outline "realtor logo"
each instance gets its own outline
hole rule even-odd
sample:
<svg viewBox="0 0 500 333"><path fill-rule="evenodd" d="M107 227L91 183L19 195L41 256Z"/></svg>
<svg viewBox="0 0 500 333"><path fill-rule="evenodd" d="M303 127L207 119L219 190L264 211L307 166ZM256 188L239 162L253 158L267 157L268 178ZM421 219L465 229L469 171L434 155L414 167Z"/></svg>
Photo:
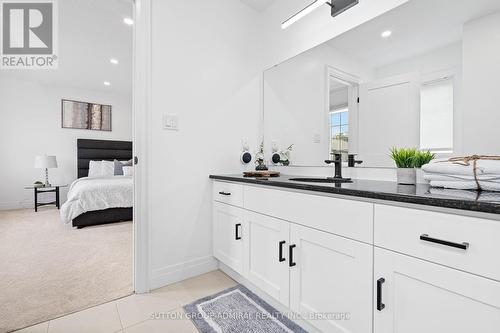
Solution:
<svg viewBox="0 0 500 333"><path fill-rule="evenodd" d="M57 39L56 30L57 16L55 0L32 0L28 2L9 0L0 0L1 34L1 57L0 68L5 69L44 69L57 68L56 43Z"/></svg>

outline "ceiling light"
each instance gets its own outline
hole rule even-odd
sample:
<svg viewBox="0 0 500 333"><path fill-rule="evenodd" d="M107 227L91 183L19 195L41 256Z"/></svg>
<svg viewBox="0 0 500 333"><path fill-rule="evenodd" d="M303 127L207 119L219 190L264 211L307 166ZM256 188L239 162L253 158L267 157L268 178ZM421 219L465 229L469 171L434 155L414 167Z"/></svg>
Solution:
<svg viewBox="0 0 500 333"><path fill-rule="evenodd" d="M109 86L112 84L108 81L104 81L103 83L105 86Z"/></svg>
<svg viewBox="0 0 500 333"><path fill-rule="evenodd" d="M325 0L316 0L304 8L300 11L290 17L282 23L282 29L286 29L287 28L291 25L298 21L309 14L323 5L326 4Z"/></svg>
<svg viewBox="0 0 500 333"><path fill-rule="evenodd" d="M381 37L386 38L390 37L392 35L392 31L388 30L386 31L385 31L381 33Z"/></svg>
<svg viewBox="0 0 500 333"><path fill-rule="evenodd" d="M331 16L334 17L342 13L358 4L360 0L333 0L329 1L323 0L316 0L311 3L300 11L290 17L282 23L282 29L285 29L320 7L325 4L329 5L331 8Z"/></svg>
<svg viewBox="0 0 500 333"><path fill-rule="evenodd" d="M117 65L119 62L117 59L111 58L110 61L111 64Z"/></svg>
<svg viewBox="0 0 500 333"><path fill-rule="evenodd" d="M125 17L123 20L124 23L128 25L132 25L134 24L134 20L128 17Z"/></svg>

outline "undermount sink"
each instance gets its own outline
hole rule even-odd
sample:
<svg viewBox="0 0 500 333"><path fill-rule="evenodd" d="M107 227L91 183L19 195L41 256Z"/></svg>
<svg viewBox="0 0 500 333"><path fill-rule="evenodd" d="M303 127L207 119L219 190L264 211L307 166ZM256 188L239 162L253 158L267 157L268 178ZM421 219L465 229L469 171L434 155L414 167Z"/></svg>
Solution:
<svg viewBox="0 0 500 333"><path fill-rule="evenodd" d="M291 178L288 180L292 181L301 182L320 183L331 183L335 184L344 183L352 183L351 179L345 178L341 179L331 178Z"/></svg>

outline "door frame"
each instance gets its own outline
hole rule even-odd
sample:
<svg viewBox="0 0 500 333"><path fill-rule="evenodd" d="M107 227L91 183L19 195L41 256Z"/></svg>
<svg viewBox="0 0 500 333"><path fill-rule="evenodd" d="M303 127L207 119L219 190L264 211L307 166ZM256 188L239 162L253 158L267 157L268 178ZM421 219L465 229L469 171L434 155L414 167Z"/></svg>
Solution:
<svg viewBox="0 0 500 333"><path fill-rule="evenodd" d="M152 102L151 81L152 69L151 32L152 0L133 0L134 31L133 36L133 85L132 89L133 101L133 146L134 158L138 158L138 162L134 167L134 279L134 293L146 293L150 291L151 253L151 188L150 184L151 170L151 146L152 138L149 134L151 130L151 110Z"/></svg>
<svg viewBox="0 0 500 333"><path fill-rule="evenodd" d="M328 127L325 133L330 133L330 123L329 117L330 111L330 77L333 77L349 86L349 91L352 92L353 87L357 87L357 96L359 99L361 80L358 76L346 72L330 65L326 65L325 76L325 116L329 119L324 123ZM358 148L357 146L359 133L358 129L359 109L359 103L355 103L355 110L349 110L353 103L351 100L351 92L348 95L349 119L349 152L357 152ZM331 140L330 134L328 134L329 146L330 148Z"/></svg>

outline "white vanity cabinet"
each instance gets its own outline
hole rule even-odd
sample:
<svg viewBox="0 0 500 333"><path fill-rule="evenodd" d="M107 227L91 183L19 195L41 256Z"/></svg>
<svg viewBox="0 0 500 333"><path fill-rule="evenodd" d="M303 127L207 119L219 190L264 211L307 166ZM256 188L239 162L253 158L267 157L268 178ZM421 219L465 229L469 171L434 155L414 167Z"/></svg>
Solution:
<svg viewBox="0 0 500 333"><path fill-rule="evenodd" d="M251 288L256 288L289 310L300 315L321 332L344 333L467 333L472 332L491 333L500 331L500 221L462 215L459 211L441 212L432 211L423 206L399 207L385 204L354 200L347 196L341 197L234 183L214 182L213 221L214 256L222 263L240 275L241 281Z"/></svg>
<svg viewBox="0 0 500 333"><path fill-rule="evenodd" d="M282 220L248 211L245 211L245 217L244 248L245 246L244 276L252 283L287 307L289 307L289 295L290 291L289 284L289 267L288 258L290 223Z"/></svg>
<svg viewBox="0 0 500 333"><path fill-rule="evenodd" d="M375 304L374 311L374 333L443 333L447 332L460 333L480 332L485 333L496 333L500 331L500 283L450 268L383 249L375 248L375 271L374 275L376 282L374 293Z"/></svg>
<svg viewBox="0 0 500 333"><path fill-rule="evenodd" d="M292 257L288 258L291 263L290 274L290 296L291 310L311 319L312 324L324 332L341 332L346 333L371 332L372 326L371 314L372 310L372 266L373 246L324 232L298 225L292 225L290 241L292 248ZM326 316L315 318L318 314Z"/></svg>
<svg viewBox="0 0 500 333"><path fill-rule="evenodd" d="M244 212L241 208L214 201L213 206L213 252L214 256L239 274L243 274L244 264L244 247L242 234L244 229Z"/></svg>
<svg viewBox="0 0 500 333"><path fill-rule="evenodd" d="M448 332L461 333L476 332L487 333L500 332L500 262L497 257L500 250L500 222L472 217L376 204L375 211L374 300L374 333L415 333L419 332L436 333Z"/></svg>
<svg viewBox="0 0 500 333"><path fill-rule="evenodd" d="M253 285L286 307L302 316L321 331L334 333L338 332L367 333L372 332L372 305L373 205L369 203L247 186L243 187L242 204L237 208L241 195L237 187L230 187L234 184L215 183L213 217L214 257L238 273ZM238 231L242 239L235 239ZM233 192L238 194L232 199ZM350 224L343 224L347 219Z"/></svg>

